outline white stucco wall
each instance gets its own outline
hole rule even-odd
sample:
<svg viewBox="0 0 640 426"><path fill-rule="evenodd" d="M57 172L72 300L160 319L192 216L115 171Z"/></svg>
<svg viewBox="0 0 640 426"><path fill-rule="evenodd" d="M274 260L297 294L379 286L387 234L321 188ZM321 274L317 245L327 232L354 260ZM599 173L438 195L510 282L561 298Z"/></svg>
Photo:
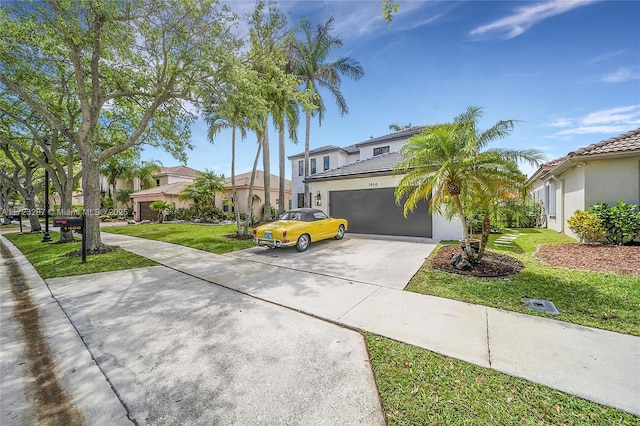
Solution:
<svg viewBox="0 0 640 426"><path fill-rule="evenodd" d="M399 150L406 143L406 139L402 140L394 141L390 142L388 141L370 145L366 146L359 146L360 153L359 157L360 161L368 159L374 157L373 150L374 152L374 148L389 146L389 152L394 152Z"/></svg>
<svg viewBox="0 0 640 426"><path fill-rule="evenodd" d="M402 178L402 174L394 176L378 176L362 178L337 180L314 182L312 191L313 195L312 199L315 199L316 193L319 192L322 200L322 206L312 206L322 210L329 215L330 209L329 191L389 188L395 188ZM450 221L443 216L436 214L432 216L432 230L434 239L449 240L457 240L462 237L461 222L457 219Z"/></svg>

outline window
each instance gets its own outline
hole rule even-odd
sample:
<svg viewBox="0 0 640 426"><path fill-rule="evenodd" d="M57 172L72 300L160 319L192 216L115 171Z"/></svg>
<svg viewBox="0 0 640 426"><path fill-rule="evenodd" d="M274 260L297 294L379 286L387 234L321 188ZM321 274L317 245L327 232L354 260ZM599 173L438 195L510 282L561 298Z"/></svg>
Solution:
<svg viewBox="0 0 640 426"><path fill-rule="evenodd" d="M298 193L297 196L297 207L300 208L304 207L304 193Z"/></svg>
<svg viewBox="0 0 640 426"><path fill-rule="evenodd" d="M556 216L556 186L555 182L549 182L546 187L545 200L545 211L548 216Z"/></svg>
<svg viewBox="0 0 640 426"><path fill-rule="evenodd" d="M156 179L156 186L160 186L160 179Z"/></svg>
<svg viewBox="0 0 640 426"><path fill-rule="evenodd" d="M299 160L298 163L298 176L303 176L304 174L304 164L303 160Z"/></svg>
<svg viewBox="0 0 640 426"><path fill-rule="evenodd" d="M309 161L311 161L310 166L311 171L310 172L311 175L316 174L317 170L316 163L316 159L314 158Z"/></svg>
<svg viewBox="0 0 640 426"><path fill-rule="evenodd" d="M323 169L324 171L329 170L330 166L330 157L328 156L324 156L323 159Z"/></svg>
<svg viewBox="0 0 640 426"><path fill-rule="evenodd" d="M378 147L373 149L373 155L376 156L390 152L390 146L385 146L383 147Z"/></svg>

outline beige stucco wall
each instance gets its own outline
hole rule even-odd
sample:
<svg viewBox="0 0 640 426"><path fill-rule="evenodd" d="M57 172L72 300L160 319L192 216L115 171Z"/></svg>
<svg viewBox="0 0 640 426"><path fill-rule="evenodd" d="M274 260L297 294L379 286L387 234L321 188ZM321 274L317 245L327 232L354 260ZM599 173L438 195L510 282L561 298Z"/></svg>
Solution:
<svg viewBox="0 0 640 426"><path fill-rule="evenodd" d="M585 199L586 207L597 203L604 202L612 205L621 199L628 203L636 204L640 204L640 156L611 160L588 161L584 167L585 171L585 184L588 189Z"/></svg>
<svg viewBox="0 0 640 426"><path fill-rule="evenodd" d="M313 206L322 210L329 215L331 210L329 199L329 192L334 191L385 188L395 188L401 180L401 175L393 176L378 176L362 178L337 180L313 182ZM456 240L461 238L462 234L461 225L459 220L455 219L451 221L440 215L434 214L432 218L433 239L452 240ZM319 192L322 200L322 206L315 206L316 193Z"/></svg>

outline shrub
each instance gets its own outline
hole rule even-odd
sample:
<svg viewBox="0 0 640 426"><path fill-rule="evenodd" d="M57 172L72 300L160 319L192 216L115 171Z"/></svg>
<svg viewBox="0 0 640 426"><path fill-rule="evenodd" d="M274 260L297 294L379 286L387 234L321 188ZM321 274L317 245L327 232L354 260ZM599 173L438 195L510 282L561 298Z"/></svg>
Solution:
<svg viewBox="0 0 640 426"><path fill-rule="evenodd" d="M598 243L605 235L605 231L602 220L594 213L580 210L576 210L573 216L566 221L569 227L579 238L581 245L585 242L590 243Z"/></svg>
<svg viewBox="0 0 640 426"><path fill-rule="evenodd" d="M590 206L588 210L596 215L602 220L606 238L611 243L618 245L628 244L636 238L640 237L640 210L638 205L628 204L620 199L615 206L608 206L607 203L601 203Z"/></svg>

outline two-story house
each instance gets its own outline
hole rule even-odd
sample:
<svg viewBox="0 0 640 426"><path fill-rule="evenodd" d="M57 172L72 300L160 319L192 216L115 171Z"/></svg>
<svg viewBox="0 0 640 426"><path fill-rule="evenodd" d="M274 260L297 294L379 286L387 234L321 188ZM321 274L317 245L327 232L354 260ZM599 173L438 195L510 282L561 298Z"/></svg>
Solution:
<svg viewBox="0 0 640 426"><path fill-rule="evenodd" d="M326 146L310 151L309 176L305 179L310 185L310 190L307 194L311 201L311 206L322 209L326 213L335 217L345 217L349 222L349 230L356 233L424 237L442 239L461 239L460 223L456 221L451 221L441 216L429 213L426 201L405 217L403 211L403 206L395 203L395 189L402 176L393 173L394 166L400 161L401 155L397 152L409 138L420 133L426 126L414 126L399 131L342 148L335 146ZM295 207L302 207L304 200L304 152L289 157L292 167L292 198Z"/></svg>

